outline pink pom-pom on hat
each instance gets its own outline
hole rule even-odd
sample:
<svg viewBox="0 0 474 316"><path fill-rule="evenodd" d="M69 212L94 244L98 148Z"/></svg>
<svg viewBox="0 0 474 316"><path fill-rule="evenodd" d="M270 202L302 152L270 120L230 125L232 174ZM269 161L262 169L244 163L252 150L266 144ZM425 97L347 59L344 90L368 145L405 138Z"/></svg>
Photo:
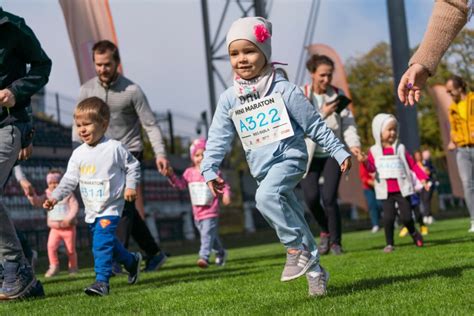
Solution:
<svg viewBox="0 0 474 316"><path fill-rule="evenodd" d="M264 24L259 24L254 26L254 33L257 41L261 43L265 42L267 39L271 37L271 35L269 31L267 29Z"/></svg>

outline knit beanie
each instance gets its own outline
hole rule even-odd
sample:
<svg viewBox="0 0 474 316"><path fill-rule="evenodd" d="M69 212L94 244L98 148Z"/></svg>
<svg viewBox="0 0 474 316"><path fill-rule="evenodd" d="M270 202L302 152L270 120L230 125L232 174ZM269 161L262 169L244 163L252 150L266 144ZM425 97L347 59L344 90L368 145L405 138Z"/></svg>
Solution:
<svg viewBox="0 0 474 316"><path fill-rule="evenodd" d="M191 158L193 157L196 152L196 151L200 149L205 150L206 142L207 141L203 138L199 138L195 140L194 140L191 145L190 148L190 154Z"/></svg>
<svg viewBox="0 0 474 316"><path fill-rule="evenodd" d="M272 25L269 21L261 17L245 17L237 20L232 24L227 34L226 40L228 49L233 41L242 39L247 40L251 42L259 48L261 52L265 55L267 63L271 62L270 61L271 53L271 47Z"/></svg>

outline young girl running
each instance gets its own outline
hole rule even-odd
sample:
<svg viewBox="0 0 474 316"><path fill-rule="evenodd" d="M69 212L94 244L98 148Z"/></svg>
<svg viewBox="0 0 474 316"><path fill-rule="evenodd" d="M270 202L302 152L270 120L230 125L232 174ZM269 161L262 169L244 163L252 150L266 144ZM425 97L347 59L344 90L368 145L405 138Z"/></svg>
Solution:
<svg viewBox="0 0 474 316"><path fill-rule="evenodd" d="M369 152L368 157L362 155L358 157L360 161L364 162L366 167L369 172L376 172L375 181L375 188L376 198L382 201L386 246L383 251L388 254L394 250L394 224L397 211L395 203L397 203L402 223L408 230L408 231L417 247L423 247L423 240L421 235L417 232L415 228L411 210L410 197L414 192L412 177L412 171L415 172L417 178L421 181L423 185L427 185L427 176L416 164L411 156L406 150L405 146L398 141L398 122L394 116L389 114L377 114L372 121L372 131L376 144L371 147Z"/></svg>
<svg viewBox="0 0 474 316"><path fill-rule="evenodd" d="M213 196L206 184L204 178L200 172L200 168L206 144L205 140L201 138L194 141L190 148L190 154L193 165L185 170L182 177L178 177L174 172L172 168L169 168L167 174L173 186L182 189L189 188L195 224L200 233L201 243L197 265L201 268L207 268L209 265L209 258L213 249L216 253L215 263L219 266L224 266L226 261L227 253L222 244L219 238L218 231L219 206L217 197ZM224 205L230 205L230 187L225 183L223 191L222 201Z"/></svg>
<svg viewBox="0 0 474 316"><path fill-rule="evenodd" d="M289 281L306 274L311 297L326 294L326 286L329 275L319 264L319 256L314 238L304 217L304 209L293 191L304 175L308 158L304 139L305 134L328 151L339 163L343 172L349 169L351 165L350 156L344 149L343 145L326 125L299 88L274 71L270 62L272 29L271 23L260 17L249 17L239 19L232 24L226 39L231 65L234 72L233 78L234 84L221 95L211 125L204 158L201 164L201 171L213 194L222 194L224 190L224 182L218 174L218 169L225 155L229 151L236 131L241 140L251 172L259 185L256 194L256 206L270 225L274 228L281 242L287 248L287 260L281 276L281 281Z"/></svg>
<svg viewBox="0 0 474 316"><path fill-rule="evenodd" d="M76 245L76 232L77 216L79 209L79 204L73 192L54 206L53 210L49 211L47 215L47 224L50 229L47 246L49 263L49 268L45 274L46 278L52 277L58 274L60 270L59 259L57 253L61 241L64 241L68 257L68 261L69 274L74 274L78 272ZM41 207L46 199L51 197L51 194L60 182L62 175L61 171L53 169L48 172L46 177L47 187L44 194L39 197L34 191L32 195L26 195L31 204L36 207Z"/></svg>

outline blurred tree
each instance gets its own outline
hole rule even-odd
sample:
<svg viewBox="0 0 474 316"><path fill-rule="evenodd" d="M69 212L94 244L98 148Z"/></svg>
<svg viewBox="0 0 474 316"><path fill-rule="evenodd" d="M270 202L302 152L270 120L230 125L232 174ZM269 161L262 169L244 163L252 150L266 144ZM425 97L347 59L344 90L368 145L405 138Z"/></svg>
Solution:
<svg viewBox="0 0 474 316"><path fill-rule="evenodd" d="M366 149L371 146L374 142L371 129L371 121L375 115L382 112L389 113L395 113L393 89L393 79L390 52L390 46L383 42L378 44L367 53L359 57L350 59L346 64L346 69L348 76L349 86L351 93L354 106L354 114L356 119L359 135L361 136L362 146Z"/></svg>
<svg viewBox="0 0 474 316"><path fill-rule="evenodd" d="M354 104L354 113L363 147L367 148L374 143L371 130L371 121L378 112L395 113L392 67L389 44L383 42L378 44L367 53L361 56L349 59L346 64L346 69L348 76L349 86ZM474 30L465 28L455 39L442 60L435 75L428 80L428 85L439 84L444 84L451 74L457 74L464 78L472 90L474 89ZM444 155L437 114L429 93L425 90L422 100L417 104L421 147L433 149L435 155Z"/></svg>

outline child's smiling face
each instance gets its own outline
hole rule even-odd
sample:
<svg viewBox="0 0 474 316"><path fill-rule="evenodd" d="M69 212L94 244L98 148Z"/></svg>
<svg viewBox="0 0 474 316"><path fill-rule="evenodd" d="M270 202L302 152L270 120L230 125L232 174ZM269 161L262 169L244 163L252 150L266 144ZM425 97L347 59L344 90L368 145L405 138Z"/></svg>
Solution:
<svg viewBox="0 0 474 316"><path fill-rule="evenodd" d="M398 134L397 127L397 122L394 120L390 121L390 123L389 121L383 129L381 135L381 140L384 145L390 145L394 144L397 139L397 132Z"/></svg>
<svg viewBox="0 0 474 316"><path fill-rule="evenodd" d="M246 80L252 79L260 75L267 62L265 56L258 47L248 40L240 39L232 42L229 46L229 53L231 65L235 73L242 78Z"/></svg>

